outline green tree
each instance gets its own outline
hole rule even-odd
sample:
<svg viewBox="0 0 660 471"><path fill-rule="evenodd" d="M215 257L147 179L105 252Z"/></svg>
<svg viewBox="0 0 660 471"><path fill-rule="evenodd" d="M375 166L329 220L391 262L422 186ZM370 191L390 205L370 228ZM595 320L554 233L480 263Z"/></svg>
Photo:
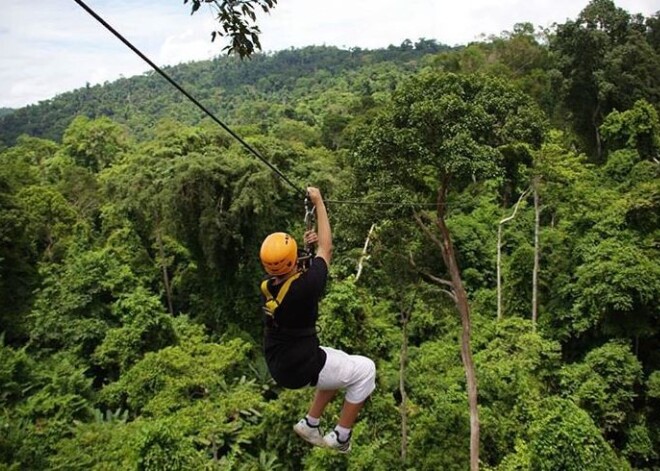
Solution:
<svg viewBox="0 0 660 471"><path fill-rule="evenodd" d="M660 155L660 122L657 111L651 104L644 100L638 100L632 108L621 113L615 110L606 117L600 131L605 145L608 150L633 149L637 151L641 159L652 159Z"/></svg>
<svg viewBox="0 0 660 471"><path fill-rule="evenodd" d="M68 127L62 139L63 149L67 155L73 158L76 164L88 169L95 173L109 166L120 157L121 153L127 149L129 144L128 136L124 128L106 117L91 120L84 116L78 116Z"/></svg>
<svg viewBox="0 0 660 471"><path fill-rule="evenodd" d="M200 325L193 323L181 316L174 323L177 339L176 345L148 353L121 376L119 380L104 387L100 394L100 404L104 410L128 410L128 416L135 419L132 437L123 448L134 458L133 467L145 459L152 462L146 469L160 469L167 464L167 449L179 455L182 461L176 469L186 469L191 460L198 465L205 462L217 469L235 469L240 457L256 453L252 443L257 441L261 431L262 411L262 397L254 381L247 380L244 375L247 370L246 361L252 346L237 338L219 344L211 343ZM82 427L74 441L84 446L85 454L70 456L75 447L68 446L66 459L75 461L86 456L100 466L107 460L112 464L119 456L104 457L103 450L107 445L99 441L85 441L91 427ZM149 445L143 441L148 438Z"/></svg>
<svg viewBox="0 0 660 471"><path fill-rule="evenodd" d="M0 330L6 334L6 340L12 344L17 340L25 338L24 326L24 315L32 299L32 292L39 282L36 267L40 252L36 248L43 233L36 234L44 228L34 219L42 219L37 208L31 208L28 199L40 192L48 193L51 200L58 200L57 195L49 189L40 186L44 162L51 158L57 152L57 145L52 142L23 136L18 139L17 145L0 153L0 326ZM71 223L70 208L65 208L67 214L58 221ZM66 204L59 200L54 204L62 209ZM58 224L57 217L51 223ZM60 232L67 232L60 226Z"/></svg>
<svg viewBox="0 0 660 471"><path fill-rule="evenodd" d="M34 251L41 260L48 261L56 257L60 259L66 246L66 239L72 235L72 231L77 221L77 214L71 206L59 192L51 188L38 186L30 186L20 191L16 196L22 211L26 218L26 229L32 237L31 243Z"/></svg>
<svg viewBox="0 0 660 471"><path fill-rule="evenodd" d="M475 360L480 380L480 406L484 425L482 458L485 463L496 465L507 455L514 452L516 444L527 437L528 425L540 401L551 394L550 387L560 364L560 345L557 341L548 340L532 330L530 319L508 318L495 322L479 316L475 323Z"/></svg>
<svg viewBox="0 0 660 471"><path fill-rule="evenodd" d="M622 432L625 426L631 422L633 411L633 402L637 395L636 390L641 385L642 373L641 365L630 350L628 346L619 342L610 342L603 346L590 351L581 363L566 365L560 373L560 386L563 395L570 398L582 408L589 412L594 422L603 432L606 436L613 437Z"/></svg>
<svg viewBox="0 0 660 471"><path fill-rule="evenodd" d="M555 53L558 67L564 78L564 104L571 114L574 128L587 152L597 161L602 161L602 142L599 128L605 116L615 109L624 110L632 107L635 101L644 98L655 104L660 97L660 57L646 41L640 19L617 7L612 0L592 0L576 19L557 26L556 33L551 42L551 50Z"/></svg>
<svg viewBox="0 0 660 471"><path fill-rule="evenodd" d="M85 371L76 358L66 353L58 353L51 357L43 356L36 361L27 354L25 349L13 349L0 342L0 358L2 362L0 369L0 404L2 411L0 422L3 432L0 436L0 464L8 465L10 469L48 469L47 461L57 442L69 434L75 422L88 420L92 415L92 401L93 393L91 380L85 376Z"/></svg>
<svg viewBox="0 0 660 471"><path fill-rule="evenodd" d="M600 434L597 428L587 414L568 399L550 398L541 402L530 429L529 456L530 468L539 471L562 469L569 471L586 470L613 470L629 469L629 465L625 461L618 458L610 446Z"/></svg>
<svg viewBox="0 0 660 471"><path fill-rule="evenodd" d="M496 176L502 156L501 147L522 141L538 146L542 140L543 126L541 114L528 98L502 81L488 77L425 73L411 79L394 94L391 106L381 114L365 132L365 138L360 142L354 163L358 181L381 197L396 198L404 202L436 201L435 217L418 210L414 218L419 227L435 244L441 253L449 280L439 281L448 287L459 311L462 325L461 354L466 372L471 424L470 465L472 469L478 469L479 441L479 425L477 405L477 387L470 345L470 312L468 300L447 221L449 190L464 188L471 179Z"/></svg>

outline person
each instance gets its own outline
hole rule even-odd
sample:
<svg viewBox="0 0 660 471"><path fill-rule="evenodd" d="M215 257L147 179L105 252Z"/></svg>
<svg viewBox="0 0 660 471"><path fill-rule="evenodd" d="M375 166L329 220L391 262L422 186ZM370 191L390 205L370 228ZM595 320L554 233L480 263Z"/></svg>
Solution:
<svg viewBox="0 0 660 471"><path fill-rule="evenodd" d="M308 198L315 207L317 223L317 233L312 230L305 233L304 239L307 244L316 245L316 254L307 270L298 267L298 256L297 243L291 235L281 232L273 233L266 237L261 246L260 257L263 267L269 276L262 283L261 288L265 314L264 352L269 371L277 384L285 388L296 389L308 386L315 387L315 394L306 416L293 426L294 431L306 441L316 446L327 447L345 453L351 450L351 430L365 401L375 389L376 368L373 360L359 355L350 355L340 350L320 345L316 329L319 301L325 289L332 255L332 238L330 224L323 199L318 188L308 187ZM344 401L339 420L334 429L324 436L321 432L320 421L326 407L340 389L345 389Z"/></svg>

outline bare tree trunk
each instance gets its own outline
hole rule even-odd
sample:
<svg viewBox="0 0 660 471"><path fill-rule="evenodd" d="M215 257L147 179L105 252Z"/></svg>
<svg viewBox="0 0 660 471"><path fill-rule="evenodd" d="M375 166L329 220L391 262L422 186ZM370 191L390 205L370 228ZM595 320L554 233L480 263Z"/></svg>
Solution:
<svg viewBox="0 0 660 471"><path fill-rule="evenodd" d="M480 425L478 407L478 391L476 374L470 346L471 330L470 310L467 295L462 280L449 230L445 221L445 204L449 181L446 176L438 192L436 208L437 216L434 222L440 232L441 238L436 237L424 223L418 214L413 214L418 225L440 250L444 262L450 276L450 282L424 273L429 279L443 286L451 285L451 291L444 290L454 301L459 312L462 326L460 346L461 356L465 371L470 420L470 471L478 471L479 465Z"/></svg>
<svg viewBox="0 0 660 471"><path fill-rule="evenodd" d="M461 341L461 357L465 369L470 418L470 471L479 471L479 456L480 426L478 408L478 399L477 380L470 346L471 332L470 310L466 292L463 285L459 268L456 261L455 252L451 241L450 234L443 217L439 217L436 222L442 236L442 254L449 271L458 310L460 315L462 328Z"/></svg>
<svg viewBox="0 0 660 471"><path fill-rule="evenodd" d="M534 257L532 296L532 322L533 330L536 331L536 326L538 315L538 282L540 259L540 211L538 187L539 183L539 177L534 177L533 184L534 210L535 214L534 239Z"/></svg>
<svg viewBox="0 0 660 471"><path fill-rule="evenodd" d="M525 190L520 196L514 208L513 212L510 216L499 221L498 227L497 244L497 321L501 320L502 316L502 310L501 265L502 228L503 224L515 218L519 205L529 190Z"/></svg>
<svg viewBox="0 0 660 471"><path fill-rule="evenodd" d="M363 249L362 254L358 262L358 266L355 279L355 283L360 279L361 273L363 269L363 262L369 258L367 254L369 242L370 242L370 238L375 228L375 223L371 225L371 226L366 239Z"/></svg>
<svg viewBox="0 0 660 471"><path fill-rule="evenodd" d="M161 268L162 269L163 279L165 289L169 312L172 316L174 314L172 298L172 294L167 266L165 262L165 257L164 248L160 231L158 229L156 234L159 251Z"/></svg>

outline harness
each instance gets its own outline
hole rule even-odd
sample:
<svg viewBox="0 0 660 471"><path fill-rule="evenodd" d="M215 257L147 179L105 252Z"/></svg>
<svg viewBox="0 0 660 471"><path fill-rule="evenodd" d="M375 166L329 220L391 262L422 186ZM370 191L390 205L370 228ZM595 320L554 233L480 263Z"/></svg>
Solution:
<svg viewBox="0 0 660 471"><path fill-rule="evenodd" d="M270 324L266 328L267 332L282 334L292 337L304 337L313 336L317 333L315 327L303 328L292 328L282 327L277 324L275 316L277 310L283 301L292 283L301 276L304 272L298 272L286 280L283 284L277 296L273 297L268 288L268 282L270 279L263 280L260 287L262 293L266 299L265 303L262 307L265 314L271 320Z"/></svg>
<svg viewBox="0 0 660 471"><path fill-rule="evenodd" d="M277 309L283 301L292 283L302 275L302 272L298 272L287 279L283 284L279 291L277 297L273 297L268 288L268 282L270 279L263 280L260 287L262 293L266 299L266 300L263 306L263 310L266 315L271 318L274 325L277 325L275 318L275 313Z"/></svg>

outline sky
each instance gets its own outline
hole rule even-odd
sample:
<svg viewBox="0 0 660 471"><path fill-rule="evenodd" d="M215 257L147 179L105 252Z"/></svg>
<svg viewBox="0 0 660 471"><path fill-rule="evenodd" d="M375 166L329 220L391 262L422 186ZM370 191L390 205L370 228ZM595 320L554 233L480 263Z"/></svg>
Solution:
<svg viewBox="0 0 660 471"><path fill-rule="evenodd" d="M529 22L535 26L546 27L575 18L587 4L587 0L280 0L270 14L258 14L258 24L262 32L260 39L264 52L318 45L372 49L401 44L404 40L433 39L439 43L456 46L511 30L516 23ZM3 4L0 17L0 107L19 108L89 84L93 85L144 73L151 68L72 0L41 0L23 1L1 0ZM206 5L193 15L182 0L82 0L159 66L209 59L224 54L222 39L211 42L210 37L215 25L212 11ZM648 17L660 9L660 0L615 0L616 5L632 13L641 13Z"/></svg>

